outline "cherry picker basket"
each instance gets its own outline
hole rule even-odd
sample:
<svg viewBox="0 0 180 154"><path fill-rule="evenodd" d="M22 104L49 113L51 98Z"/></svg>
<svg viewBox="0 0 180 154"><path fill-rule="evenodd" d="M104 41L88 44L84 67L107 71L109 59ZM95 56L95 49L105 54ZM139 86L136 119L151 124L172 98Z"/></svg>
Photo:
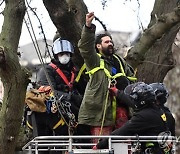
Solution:
<svg viewBox="0 0 180 154"><path fill-rule="evenodd" d="M28 154L34 153L37 154L41 151L61 151L61 153L68 154L98 154L96 153L103 154L132 154L137 153L139 149L140 151L141 143L146 142L155 142L160 144L166 142L171 142L173 146L173 150L175 154L175 146L176 142L175 137L170 136L166 137L162 136L38 136L40 137L36 137L25 145L22 149L24 151L28 151ZM92 143L87 143L82 140L90 139L94 139L92 138L104 139L102 138L107 138L108 140L108 147L107 149L103 149L93 150L92 147L96 144ZM77 140L81 140L83 142L76 142Z"/></svg>

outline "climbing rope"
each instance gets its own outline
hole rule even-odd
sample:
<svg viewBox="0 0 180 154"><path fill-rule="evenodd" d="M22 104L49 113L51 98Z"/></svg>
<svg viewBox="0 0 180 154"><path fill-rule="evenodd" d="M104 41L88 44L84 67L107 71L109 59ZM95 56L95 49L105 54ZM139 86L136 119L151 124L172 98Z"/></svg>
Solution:
<svg viewBox="0 0 180 154"><path fill-rule="evenodd" d="M108 79L108 90L107 90L105 102L103 115L102 120L100 131L99 136L103 135L102 134L102 130L104 126L104 124L106 113L107 107L109 96L109 89L111 85L111 79Z"/></svg>

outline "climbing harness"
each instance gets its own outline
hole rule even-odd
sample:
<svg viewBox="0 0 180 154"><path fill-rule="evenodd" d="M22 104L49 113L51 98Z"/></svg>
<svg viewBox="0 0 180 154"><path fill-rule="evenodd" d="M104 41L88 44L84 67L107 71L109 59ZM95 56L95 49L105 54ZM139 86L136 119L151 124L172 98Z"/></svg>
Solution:
<svg viewBox="0 0 180 154"><path fill-rule="evenodd" d="M112 79L116 79L118 77L123 76L127 77L130 81L135 81L138 79L134 77L132 77L126 76L126 75L123 68L122 64L118 57L114 54L112 55L118 60L120 67L120 69L122 73L118 73L113 76L111 74L108 69L106 69L104 65L106 65L104 63L104 59L102 59L100 54L97 55L100 57L100 66L98 67L96 67L91 70L85 73L91 75L100 70L104 70L104 72L108 78Z"/></svg>
<svg viewBox="0 0 180 154"><path fill-rule="evenodd" d="M61 70L61 69L56 66L55 64L51 63L49 65L56 70L56 71L66 84L69 88L71 92L73 84L75 78L75 74L73 70L71 72L71 79L69 82L67 78ZM74 67L73 69L75 69Z"/></svg>
<svg viewBox="0 0 180 154"><path fill-rule="evenodd" d="M112 76L108 69L106 68L105 67L104 59L102 59L100 54L97 53L97 54L100 58L100 66L98 67L96 67L85 73L88 74L89 74L89 76L93 75L95 73L100 70L103 70L105 74L108 78L108 90L111 87L111 86L116 84L115 79L118 77L123 76L127 77L130 81L134 81L138 80L134 77L130 77L126 76L126 75L121 62L118 57L114 54L113 56L118 60L120 67L121 73L118 73ZM102 133L102 131L104 124L105 118L107 107L109 96L109 90L107 91L104 107L104 109L102 121L99 135L103 134ZM115 122L116 114L116 99L117 98L113 97L112 102L112 113L113 119ZM85 66L83 65L82 69L86 69L84 68Z"/></svg>
<svg viewBox="0 0 180 154"><path fill-rule="evenodd" d="M87 72L85 72L85 74L89 74L89 76L93 75L96 72L100 70L103 70L106 75L108 78L108 88L112 87L111 86L116 84L116 80L115 80L116 78L121 76L125 76L131 81L136 81L137 79L138 78L126 76L125 72L123 68L122 63L117 55L114 54L113 56L118 60L120 67L120 69L122 73L118 73L113 76L111 74L108 69L105 68L104 59L102 59L100 54L97 53L97 54L100 58L100 66L98 67L96 67L91 70ZM105 118L106 108L107 108L107 104L109 97L109 91L107 91L105 104L102 121L100 132L100 136L102 134L102 130ZM112 109L113 119L115 122L116 116L116 100L115 95L112 99ZM77 82L78 82L83 72L86 68L86 67L85 63L84 63L81 68L78 74L76 79L74 80Z"/></svg>

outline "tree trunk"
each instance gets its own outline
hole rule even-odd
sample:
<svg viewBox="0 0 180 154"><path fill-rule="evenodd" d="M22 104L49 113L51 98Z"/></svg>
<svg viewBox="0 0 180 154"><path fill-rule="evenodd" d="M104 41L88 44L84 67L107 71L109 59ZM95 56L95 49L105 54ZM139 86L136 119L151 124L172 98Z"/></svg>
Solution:
<svg viewBox="0 0 180 154"><path fill-rule="evenodd" d="M179 137L180 135L180 103L179 105L180 99L180 83L179 85L180 80L179 76L180 76L180 42L180 31L176 37L176 40L173 46L173 55L176 61L176 67L169 71L165 78L164 82L167 87L168 91L170 95L168 99L168 101L166 105L168 106L174 115L176 120L176 136ZM177 153L180 153L180 148L178 145L177 148Z"/></svg>
<svg viewBox="0 0 180 154"><path fill-rule="evenodd" d="M163 82L163 81L169 70L171 70L175 65L175 61L173 58L172 49L172 45L173 43L178 30L177 29L176 25L175 27L171 29L169 33L165 35L152 46L148 51L145 56L145 58L142 62L142 64L138 66L138 71L137 76L139 81L143 81L147 83L158 82Z"/></svg>
<svg viewBox="0 0 180 154"><path fill-rule="evenodd" d="M1 75L5 90L5 96L3 100L3 105L0 117L0 136L1 140L0 147L0 153L11 153L10 150L14 149L14 144L16 140L18 129L19 129L21 116L27 82L27 78L24 72L19 65L17 55L17 47L24 13L20 11L24 4L23 0L15 0L18 2L13 2L13 0L8 0L5 15L9 17L5 21L0 39L0 43L6 48L2 53L5 53L5 59L6 63L1 66ZM168 71L174 67L174 61L172 55L171 48L178 29L180 18L180 9L172 10L176 5L176 0L156 0L154 9L152 13L152 18L148 29L144 33L139 42L128 52L127 60L134 68L138 68L138 80L148 82L148 83L157 81L162 82ZM80 38L82 26L85 24L85 15L87 12L87 8L82 0L53 0L43 0L45 6L61 37L69 40L74 43L75 49L74 62L75 60L76 65L81 66L83 62L82 58L77 47L77 43ZM18 110L16 114L12 114L17 110ZM14 95L18 92L19 96ZM7 44L13 41L12 44ZM165 16L164 13L168 13Z"/></svg>
<svg viewBox="0 0 180 154"><path fill-rule="evenodd" d="M25 12L25 5L24 0L9 0L4 2L7 4L5 5L4 16L4 21L1 34L0 35L0 73L1 79L3 83L4 89L3 105L0 114L0 154L10 154L14 153L14 151L22 119L23 108L26 89L28 83L28 79L27 72L20 66L18 57L17 52L18 45L21 32L22 25Z"/></svg>
<svg viewBox="0 0 180 154"><path fill-rule="evenodd" d="M167 31L165 31L165 33L161 38L157 40L154 44L148 51L145 56L145 58L140 66L138 66L138 79L145 82L149 83L154 82L163 82L163 81L169 70L171 70L175 65L175 61L173 58L172 49L172 45L176 36L176 35L179 30L179 26L178 22L173 27ZM161 22L166 22L165 20L166 20L165 16L163 14L172 12L172 11L176 6L176 0L165 0L167 1L161 0L156 0L155 3L154 8L151 14L151 19L150 23L148 27L151 28L151 26L155 24L158 20L164 20L164 21ZM155 31L155 33L158 33L158 31ZM173 15L172 20L174 17ZM155 35L157 35L156 34L152 34Z"/></svg>
<svg viewBox="0 0 180 154"><path fill-rule="evenodd" d="M77 46L77 44L79 40L81 35L81 31L84 24L85 19L85 15L87 12L87 8L83 0L54 0L52 4L52 0L43 0L43 2L47 10L52 21L56 27L58 32L60 35L55 36L55 37L59 36L72 42L75 48L75 53L73 57L73 60L76 65L80 67L81 67L84 62L79 52L79 50Z"/></svg>

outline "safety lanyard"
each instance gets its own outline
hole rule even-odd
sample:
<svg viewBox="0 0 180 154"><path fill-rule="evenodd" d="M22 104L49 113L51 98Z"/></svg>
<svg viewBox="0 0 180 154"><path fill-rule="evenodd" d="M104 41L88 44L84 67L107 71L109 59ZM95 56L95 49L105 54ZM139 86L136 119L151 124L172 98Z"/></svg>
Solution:
<svg viewBox="0 0 180 154"><path fill-rule="evenodd" d="M61 77L66 84L66 86L67 84L70 89L71 92L72 89L75 76L74 72L72 70L71 73L71 78L70 83L67 78L61 70L61 69L56 66L56 65L52 63L48 64L57 71L56 72L60 75L58 76L62 76Z"/></svg>

